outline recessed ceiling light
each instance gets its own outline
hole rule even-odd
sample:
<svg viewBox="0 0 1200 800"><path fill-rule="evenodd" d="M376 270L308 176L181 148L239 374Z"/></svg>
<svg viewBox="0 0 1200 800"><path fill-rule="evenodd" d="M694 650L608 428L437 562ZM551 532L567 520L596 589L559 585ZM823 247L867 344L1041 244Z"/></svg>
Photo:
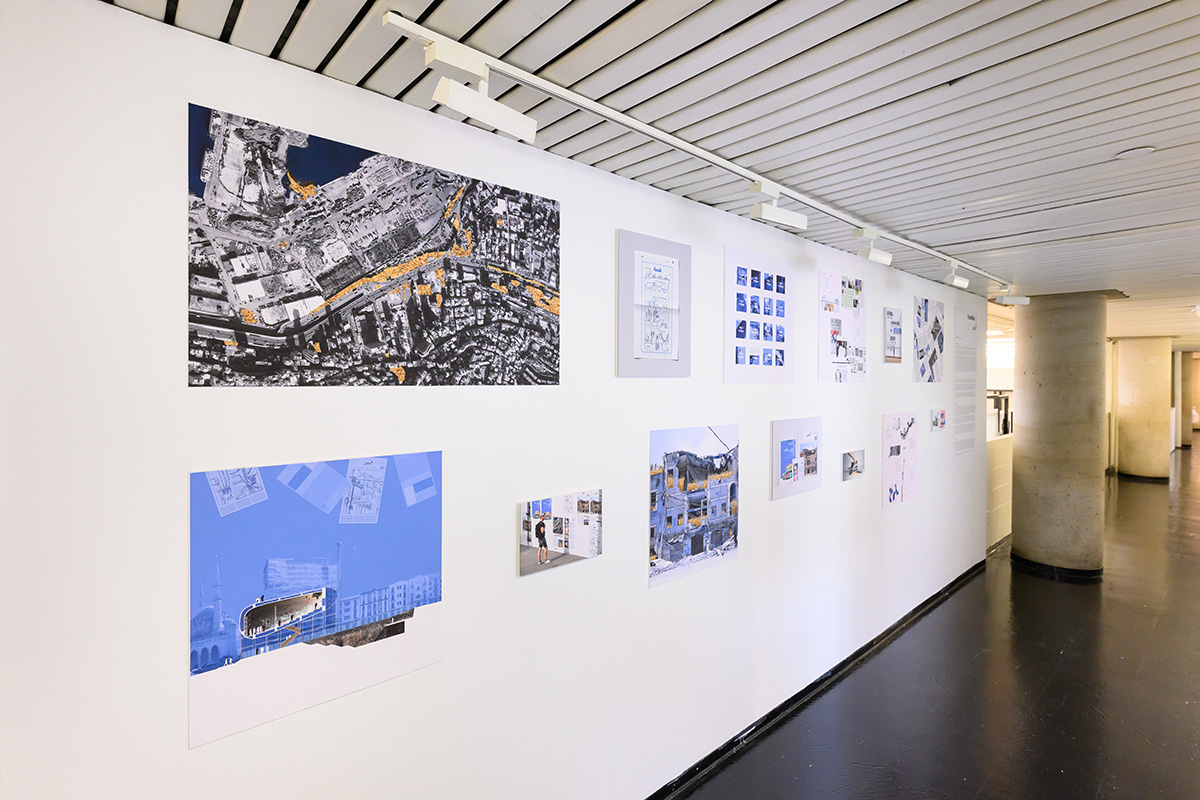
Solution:
<svg viewBox="0 0 1200 800"><path fill-rule="evenodd" d="M1129 159L1136 158L1147 155L1154 152L1156 148L1152 146L1141 146L1122 151L1116 154L1115 159Z"/></svg>

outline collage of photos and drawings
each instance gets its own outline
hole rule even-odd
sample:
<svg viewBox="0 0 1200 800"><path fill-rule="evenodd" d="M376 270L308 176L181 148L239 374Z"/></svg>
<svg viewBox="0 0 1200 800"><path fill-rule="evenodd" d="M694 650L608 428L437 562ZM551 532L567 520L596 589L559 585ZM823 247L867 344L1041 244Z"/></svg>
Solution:
<svg viewBox="0 0 1200 800"><path fill-rule="evenodd" d="M189 107L188 286L189 386L228 386L557 384L559 380L559 205L557 201L195 104ZM441 660L440 615L427 616L442 600L441 452L427 452L191 473L189 679L220 694L209 714L220 714L252 684L238 681L259 660L284 671L326 648L371 654L381 642L417 641L392 676ZM738 553L739 430L736 424L650 431L648 581L651 588L734 559ZM690 374L691 246L619 230L619 376L684 378ZM729 383L790 383L794 373L793 268L763 255L725 248L724 377ZM524 576L595 558L603 553L603 491L595 489L525 501L518 505L517 575ZM823 270L818 274L818 382L865 382L867 358L863 280ZM771 422L771 500L820 489L824 457L820 416ZM911 500L916 494L916 417L910 413L884 415L882 477L884 506ZM941 382L944 362L944 305L914 297L914 381ZM902 362L902 311L885 307L884 363ZM856 480L865 473L864 449L841 453L842 481ZM265 713L278 716L316 703L300 693ZM410 632L433 622L437 637L418 637ZM946 427L945 412L937 409L930 420L934 430Z"/></svg>
<svg viewBox="0 0 1200 800"><path fill-rule="evenodd" d="M375 643L404 634L407 622L441 600L442 570L441 452L428 452L331 461L197 472L190 475L190 681L207 681L214 672L242 673L248 662L269 655L277 667L311 658L310 648L333 647L368 652ZM284 714L309 706L298 693L284 703ZM440 652L429 652L422 665L440 660ZM234 691L227 702L243 704L247 701Z"/></svg>

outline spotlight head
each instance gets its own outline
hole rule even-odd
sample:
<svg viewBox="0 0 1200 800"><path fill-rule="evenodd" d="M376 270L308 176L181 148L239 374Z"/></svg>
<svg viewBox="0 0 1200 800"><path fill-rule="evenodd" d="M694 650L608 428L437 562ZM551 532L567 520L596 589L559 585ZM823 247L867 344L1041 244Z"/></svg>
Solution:
<svg viewBox="0 0 1200 800"><path fill-rule="evenodd" d="M999 296L994 300L997 304L1009 306L1024 305L1028 305L1030 301L1030 297L1026 296L1008 294Z"/></svg>
<svg viewBox="0 0 1200 800"><path fill-rule="evenodd" d="M892 254L874 247L873 241L860 249L857 254L862 257L885 266L890 266L892 259Z"/></svg>
<svg viewBox="0 0 1200 800"><path fill-rule="evenodd" d="M941 281L945 284L960 289L966 289L970 283L968 278L958 275L955 270L945 276Z"/></svg>
<svg viewBox="0 0 1200 800"><path fill-rule="evenodd" d="M781 225L800 231L805 231L807 227L807 217L803 214L785 209L772 204L757 203L751 208L750 218Z"/></svg>

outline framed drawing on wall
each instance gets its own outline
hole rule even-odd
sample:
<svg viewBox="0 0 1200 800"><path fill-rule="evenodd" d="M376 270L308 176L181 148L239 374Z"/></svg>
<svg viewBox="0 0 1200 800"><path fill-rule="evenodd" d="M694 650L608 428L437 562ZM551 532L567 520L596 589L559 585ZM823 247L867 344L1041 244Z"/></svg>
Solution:
<svg viewBox="0 0 1200 800"><path fill-rule="evenodd" d="M690 373L690 346L691 246L625 230L618 230L617 248L618 260L618 348L617 375L624 377L688 377Z"/></svg>

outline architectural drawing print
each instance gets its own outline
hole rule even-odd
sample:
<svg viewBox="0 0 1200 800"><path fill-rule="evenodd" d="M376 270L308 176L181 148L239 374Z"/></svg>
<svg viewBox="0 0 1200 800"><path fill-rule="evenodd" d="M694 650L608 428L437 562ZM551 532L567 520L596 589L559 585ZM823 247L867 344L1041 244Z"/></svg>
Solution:
<svg viewBox="0 0 1200 800"><path fill-rule="evenodd" d="M679 264L678 259L639 251L634 252L635 271L638 277L635 287L635 303L637 307L638 332L635 359L678 359L678 338L679 306L677 273Z"/></svg>
<svg viewBox="0 0 1200 800"><path fill-rule="evenodd" d="M649 584L652 587L724 561L736 556L738 541L738 426L711 426L651 431L650 488Z"/></svg>
<svg viewBox="0 0 1200 800"><path fill-rule="evenodd" d="M915 382L942 382L944 369L944 350L945 336L944 303L914 296L914 361L913 365Z"/></svg>
<svg viewBox="0 0 1200 800"><path fill-rule="evenodd" d="M354 459L349 460L346 479L349 485L342 500L339 522L345 524L375 524L379 516L387 464L387 458L378 458Z"/></svg>
<svg viewBox="0 0 1200 800"><path fill-rule="evenodd" d="M913 499L916 494L917 445L916 413L893 413L883 415L883 429L882 476L883 484L882 503L885 507Z"/></svg>
<svg viewBox="0 0 1200 800"><path fill-rule="evenodd" d="M189 385L322 385L557 384L559 376L559 207L556 201L221 111L189 106Z"/></svg>
<svg viewBox="0 0 1200 800"><path fill-rule="evenodd" d="M258 468L251 468L214 471L205 473L214 500L222 517L229 514L268 499L265 487Z"/></svg>

